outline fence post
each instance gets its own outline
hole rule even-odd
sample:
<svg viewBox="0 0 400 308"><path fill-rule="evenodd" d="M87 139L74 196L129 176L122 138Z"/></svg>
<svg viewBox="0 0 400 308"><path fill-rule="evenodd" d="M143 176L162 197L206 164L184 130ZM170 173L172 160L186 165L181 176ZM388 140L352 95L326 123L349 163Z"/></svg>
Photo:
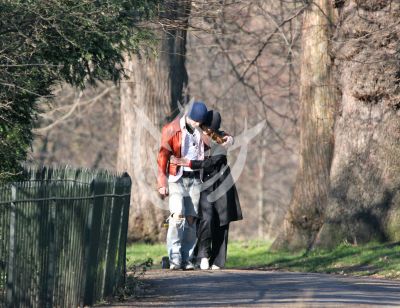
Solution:
<svg viewBox="0 0 400 308"><path fill-rule="evenodd" d="M35 175L32 170L32 179L30 180L40 179L38 186L37 197L41 199L38 203L38 218L36 218L40 220L38 227L38 255L39 267L40 271L37 273L38 277L38 289L39 289L38 293L39 307L50 307L48 300L49 268L48 264L49 256L49 245L51 233L49 230L50 224L49 216L50 210L48 200L49 193L48 188L44 179L44 174L39 174L38 170ZM44 173L45 168L43 168L41 173Z"/></svg>
<svg viewBox="0 0 400 308"><path fill-rule="evenodd" d="M15 248L15 238L16 234L15 233L16 211L16 207L15 203L16 199L16 186L11 184L11 190L12 200L10 210L10 220L9 243L9 255L7 273L7 307L13 307L14 301L15 290L14 281L14 270Z"/></svg>
<svg viewBox="0 0 400 308"><path fill-rule="evenodd" d="M119 279L118 264L116 264L117 257L117 253L119 248L119 244L118 240L121 227L121 214L123 211L123 206L124 201L123 197L118 196L125 193L124 188L124 184L119 176L114 181L112 204L111 218L110 222L108 238L108 249L106 257L106 263L103 295L107 296L111 295L116 287L116 283Z"/></svg>
<svg viewBox="0 0 400 308"><path fill-rule="evenodd" d="M93 194L93 203L91 209L90 219L88 223L87 229L88 233L86 245L87 249L86 258L86 278L84 292L84 305L92 305L95 299L95 282L97 277L98 259L98 252L99 244L102 219L103 205L104 197L96 197L96 195L104 195L106 187L104 183L95 181L93 178L91 185L91 190Z"/></svg>
<svg viewBox="0 0 400 308"><path fill-rule="evenodd" d="M121 215L121 226L119 244L119 255L118 262L119 276L117 286L121 286L125 284L126 274L127 270L126 269L126 250L128 227L129 215L131 191L131 179L128 173L124 172L121 178L121 183L124 187L123 193L128 195L123 197L122 196L123 207Z"/></svg>
<svg viewBox="0 0 400 308"><path fill-rule="evenodd" d="M55 298L54 298L56 278L56 263L57 259L56 252L56 232L59 230L56 230L56 201L49 199L48 206L49 215L47 219L49 228L48 231L48 264L47 282L46 299L46 307L53 307L53 302ZM54 193L55 190L52 182L49 183L48 193L47 197L51 197Z"/></svg>

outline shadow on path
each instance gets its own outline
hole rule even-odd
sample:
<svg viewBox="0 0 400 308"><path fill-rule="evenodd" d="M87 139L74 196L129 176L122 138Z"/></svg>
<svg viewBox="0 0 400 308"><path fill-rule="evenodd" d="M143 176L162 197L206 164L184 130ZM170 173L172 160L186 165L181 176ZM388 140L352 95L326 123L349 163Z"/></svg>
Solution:
<svg viewBox="0 0 400 308"><path fill-rule="evenodd" d="M144 280L147 285L143 297L129 302L116 304L112 307L243 307L248 306L273 307L400 307L400 281L383 280L379 279L347 277L323 274L261 271L247 270L199 271L184 271L152 270L147 272Z"/></svg>

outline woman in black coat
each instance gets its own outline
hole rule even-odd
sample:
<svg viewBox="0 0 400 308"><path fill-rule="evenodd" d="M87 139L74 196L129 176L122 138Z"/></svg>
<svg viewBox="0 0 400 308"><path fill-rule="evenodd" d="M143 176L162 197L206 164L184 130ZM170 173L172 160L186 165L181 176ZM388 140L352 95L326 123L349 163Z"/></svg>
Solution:
<svg viewBox="0 0 400 308"><path fill-rule="evenodd" d="M200 269L209 269L211 264L211 269L219 269L224 267L227 253L228 235L230 222L242 219L242 214L238 194L231 175L229 166L227 166L227 152L226 147L229 142L229 140L222 145L212 141L207 155L203 161L197 160L188 161L185 159L172 157L172 162L184 166L188 166L195 170L198 169L203 169L203 187L200 199L199 215L197 257L201 260L200 265ZM225 141L233 138L220 131L221 117L217 111L209 111L206 124L210 128L224 137Z"/></svg>

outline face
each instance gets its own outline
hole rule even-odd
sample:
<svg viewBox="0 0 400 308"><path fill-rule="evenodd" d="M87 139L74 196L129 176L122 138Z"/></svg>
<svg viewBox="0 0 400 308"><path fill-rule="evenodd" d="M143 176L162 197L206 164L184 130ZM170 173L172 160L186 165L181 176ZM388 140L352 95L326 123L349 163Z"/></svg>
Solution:
<svg viewBox="0 0 400 308"><path fill-rule="evenodd" d="M186 122L191 126L195 128L199 127L201 123L199 122L197 122L193 120L188 117L186 117Z"/></svg>

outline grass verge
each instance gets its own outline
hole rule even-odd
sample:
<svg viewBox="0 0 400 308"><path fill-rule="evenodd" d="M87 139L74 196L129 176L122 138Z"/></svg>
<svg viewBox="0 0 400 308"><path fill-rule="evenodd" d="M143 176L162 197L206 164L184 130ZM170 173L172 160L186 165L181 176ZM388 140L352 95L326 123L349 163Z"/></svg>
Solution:
<svg viewBox="0 0 400 308"><path fill-rule="evenodd" d="M349 244L343 244L331 251L317 250L306 253L303 251L297 253L283 252L269 252L270 242L251 240L252 241L231 242L228 247L228 257L226 267L231 268L298 271L304 272L334 273L339 274L350 275L371 276L383 278L400 279L400 242L396 243L387 244L372 243L365 245L354 246ZM128 266L145 262L150 258L153 260L153 268L161 268L161 258L166 255L166 251L165 244L156 244L134 243L127 248L127 260Z"/></svg>

